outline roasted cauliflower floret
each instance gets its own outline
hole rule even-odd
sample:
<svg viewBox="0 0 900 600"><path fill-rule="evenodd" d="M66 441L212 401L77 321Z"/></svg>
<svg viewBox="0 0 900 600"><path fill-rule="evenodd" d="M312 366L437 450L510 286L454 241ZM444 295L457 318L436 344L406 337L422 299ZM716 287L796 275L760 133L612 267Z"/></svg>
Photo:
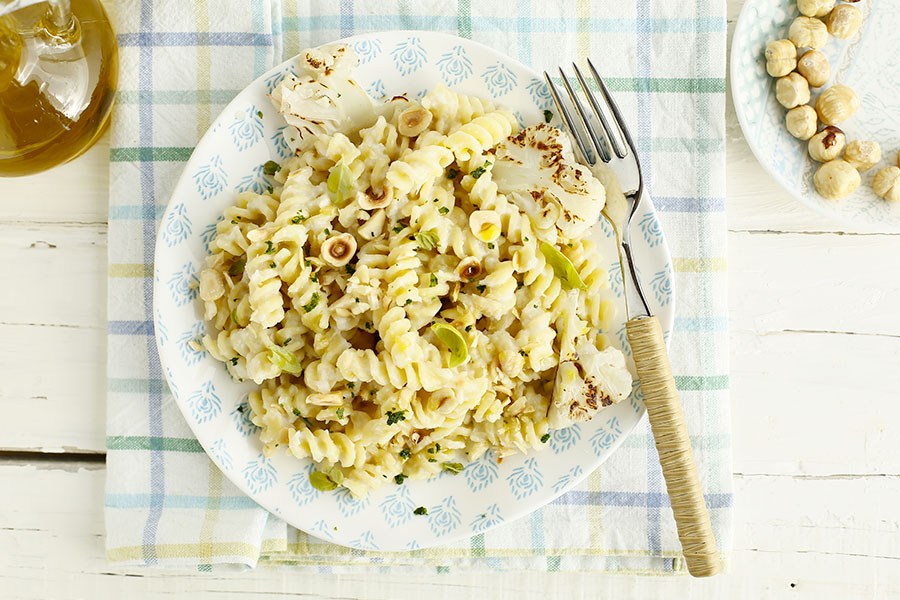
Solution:
<svg viewBox="0 0 900 600"><path fill-rule="evenodd" d="M612 347L600 351L590 343L582 342L576 346L576 356L559 364L551 404L548 416L550 429L559 429L568 427L575 423L589 421L599 409L619 402L630 394L632 385L632 376L625 363L625 358L621 351Z"/></svg>

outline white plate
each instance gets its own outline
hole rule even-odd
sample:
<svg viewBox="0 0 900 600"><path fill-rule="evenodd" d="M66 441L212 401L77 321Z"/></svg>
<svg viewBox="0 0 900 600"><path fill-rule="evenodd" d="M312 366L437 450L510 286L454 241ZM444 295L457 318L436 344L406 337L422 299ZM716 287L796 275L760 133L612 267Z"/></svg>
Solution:
<svg viewBox="0 0 900 600"><path fill-rule="evenodd" d="M301 530L336 543L364 549L398 550L419 548L478 533L531 512L576 485L609 456L644 415L644 405L637 391L630 399L600 412L590 423L555 432L544 451L506 459L500 466L489 456L469 465L456 477L446 473L427 482L390 483L358 502L345 491L322 493L311 488L307 478L313 463L283 453L264 459L245 400L253 385L233 383L222 364L188 346L190 341L203 334L205 326L193 283L207 253L206 246L224 209L233 203L238 189L263 189L262 163L287 155L278 130L284 124L265 96L295 63L290 59L250 84L225 108L193 152L178 183L162 221L156 245L154 299L156 341L169 386L198 440L225 475L259 504ZM463 93L492 98L515 111L522 123L539 123L552 101L537 73L507 57L471 41L431 32L391 32L362 35L347 39L361 58L355 79L375 96L408 93L417 98L439 81ZM671 330L674 312L670 256L649 198L635 225L635 251L650 299L666 330ZM599 228L614 283L621 286L621 275L608 229ZM622 314L609 336L618 347L627 346ZM417 506L428 507L428 516L412 515Z"/></svg>
<svg viewBox="0 0 900 600"><path fill-rule="evenodd" d="M832 78L824 87L814 90L812 105L819 92L836 83L844 84L855 90L862 103L857 115L838 126L847 133L847 140L872 140L880 143L884 151L883 162L870 171L862 173L862 185L853 195L838 201L829 201L818 195L811 183L817 164L808 157L807 143L793 138L784 127L785 110L774 97L774 81L765 70L764 48L769 41L786 38L789 25L798 14L795 0L747 0L737 23L732 45L731 84L735 108L744 134L757 159L776 180L796 198L818 211L841 221L864 229L889 231L900 230L900 204L891 204L875 195L871 187L874 174L883 167L897 164L897 153L900 148L900 53L897 49L900 26L900 4L895 0L864 0L856 4L864 14L863 26L857 35L846 41L831 37L823 50L832 66Z"/></svg>

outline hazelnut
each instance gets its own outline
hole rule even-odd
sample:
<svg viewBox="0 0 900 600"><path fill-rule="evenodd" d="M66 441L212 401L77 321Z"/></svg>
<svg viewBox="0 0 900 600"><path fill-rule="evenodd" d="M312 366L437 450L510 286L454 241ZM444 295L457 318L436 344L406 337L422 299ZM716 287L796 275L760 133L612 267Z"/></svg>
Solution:
<svg viewBox="0 0 900 600"><path fill-rule="evenodd" d="M400 113L399 118L398 130L401 135L410 137L417 136L428 128L433 118L432 113L420 106L413 106Z"/></svg>
<svg viewBox="0 0 900 600"><path fill-rule="evenodd" d="M804 47L815 49L819 49L825 46L828 40L828 29L825 23L816 17L799 16L791 24L788 37L793 44L799 48Z"/></svg>
<svg viewBox="0 0 900 600"><path fill-rule="evenodd" d="M343 398L341 392L331 391L333 392L321 393L315 393L309 394L306 398L306 403L312 405L324 407L335 406L339 406L343 404Z"/></svg>
<svg viewBox="0 0 900 600"><path fill-rule="evenodd" d="M872 168L881 161L882 155L882 151L880 146L877 142L867 141L854 141L847 145L844 156L844 160L858 170L863 171L868 170Z"/></svg>
<svg viewBox="0 0 900 600"><path fill-rule="evenodd" d="M811 87L821 87L830 79L830 66L826 56L821 52L817 50L810 50L803 54L798 61L797 70L808 82Z"/></svg>
<svg viewBox="0 0 900 600"><path fill-rule="evenodd" d="M900 167L889 166L883 169L878 172L874 179L873 185L875 193L889 202L900 202Z"/></svg>
<svg viewBox="0 0 900 600"><path fill-rule="evenodd" d="M375 195L371 188L365 192L357 192L357 203L360 208L364 210L373 210L387 207L394 198L394 191L391 186L383 185L378 195Z"/></svg>
<svg viewBox="0 0 900 600"><path fill-rule="evenodd" d="M832 160L820 166L814 177L814 185L819 194L828 200L835 200L843 198L854 192L860 186L861 178L858 171L845 161L841 160Z"/></svg>
<svg viewBox="0 0 900 600"><path fill-rule="evenodd" d="M457 273L462 281L471 281L479 279L482 275L482 267L479 259L472 257L467 257L460 262L457 269Z"/></svg>
<svg viewBox="0 0 900 600"><path fill-rule="evenodd" d="M476 238L484 242L492 242L500 236L501 230L501 223L500 218L496 211L488 210L477 210L472 212L469 218L469 222L470 230Z"/></svg>
<svg viewBox="0 0 900 600"><path fill-rule="evenodd" d="M382 234L386 220L386 215L384 209L379 209L372 213L367 221L358 228L358 234L365 240L371 240Z"/></svg>
<svg viewBox="0 0 900 600"><path fill-rule="evenodd" d="M848 39L857 33L862 23L862 13L859 8L851 4L840 4L828 15L827 22L827 30L835 37L841 39Z"/></svg>
<svg viewBox="0 0 900 600"><path fill-rule="evenodd" d="M778 79L776 83L776 97L779 103L787 109L791 109L808 103L810 99L810 91L808 83L804 77L797 73L793 72L786 76Z"/></svg>
<svg viewBox="0 0 900 600"><path fill-rule="evenodd" d="M828 126L810 139L808 148L811 158L819 162L827 162L838 158L843 150L846 142L845 134L839 128L832 126Z"/></svg>
<svg viewBox="0 0 900 600"><path fill-rule="evenodd" d="M797 49L791 41L787 40L778 40L768 43L765 50L765 55L767 62L767 72L773 77L782 77L787 75L795 69L797 65Z"/></svg>
<svg viewBox="0 0 900 600"><path fill-rule="evenodd" d="M355 253L357 248L357 244L355 239L350 233L341 233L325 240L321 247L321 256L323 260L334 267L338 267L346 265L351 259Z"/></svg>
<svg viewBox="0 0 900 600"><path fill-rule="evenodd" d="M821 121L827 125L835 125L848 119L856 113L860 106L860 102L855 92L850 88L846 86L838 84L829 88L818 97L816 104L816 110Z"/></svg>
<svg viewBox="0 0 900 600"><path fill-rule="evenodd" d="M834 7L836 3L836 0L798 0L797 4L799 9L802 14L808 17L822 17L828 15Z"/></svg>
<svg viewBox="0 0 900 600"><path fill-rule="evenodd" d="M816 133L817 127L817 121L816 112L811 106L804 105L793 108L788 112L785 120L787 130L795 137L802 140L808 140Z"/></svg>
<svg viewBox="0 0 900 600"><path fill-rule="evenodd" d="M202 271L199 280L199 294L202 300L209 302L214 301L223 296L225 292L224 280L221 272L215 269L207 268Z"/></svg>

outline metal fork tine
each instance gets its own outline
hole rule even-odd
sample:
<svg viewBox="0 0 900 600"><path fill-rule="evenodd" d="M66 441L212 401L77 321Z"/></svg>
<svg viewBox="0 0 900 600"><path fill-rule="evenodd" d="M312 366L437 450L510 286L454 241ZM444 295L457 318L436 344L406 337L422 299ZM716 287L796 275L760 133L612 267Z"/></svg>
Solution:
<svg viewBox="0 0 900 600"><path fill-rule="evenodd" d="M589 88L577 64L573 63L573 68L577 78L592 109L602 128L605 140L612 144L614 136L609 124L604 113L597 102L595 96ZM608 163L611 158L609 154L608 147L603 147L603 153L607 158L603 161Z"/></svg>
<svg viewBox="0 0 900 600"><path fill-rule="evenodd" d="M633 148L633 143L628 133L627 128L623 126L624 121L616 103L611 96L603 80L598 73L591 61L587 59L588 66L602 94L607 105L611 111L619 133L626 146ZM628 152L628 148L622 149L616 136L609 131L608 136L616 156L621 159L626 157Z"/></svg>
<svg viewBox="0 0 900 600"><path fill-rule="evenodd" d="M558 69L564 85L572 102L582 121L584 128L588 134L599 157L604 163L609 162L610 158L605 151L600 140L588 119L588 114L570 83L563 70L560 68Z"/></svg>
<svg viewBox="0 0 900 600"><path fill-rule="evenodd" d="M596 162L593 158L592 154L586 147L575 123L569 111L563 101L558 89L551 79L548 73L544 70L544 76L557 107L560 109L562 119L574 138L580 152L585 161L592 167Z"/></svg>

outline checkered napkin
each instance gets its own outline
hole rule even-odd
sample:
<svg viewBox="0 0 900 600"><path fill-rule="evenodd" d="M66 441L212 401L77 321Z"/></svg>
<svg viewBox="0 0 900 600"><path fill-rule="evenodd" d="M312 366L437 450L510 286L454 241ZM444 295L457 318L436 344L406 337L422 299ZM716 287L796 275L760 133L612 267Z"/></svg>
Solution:
<svg viewBox="0 0 900 600"><path fill-rule="evenodd" d="M155 234L172 189L192 149L226 103L257 76L302 49L361 32L395 29L440 30L479 41L540 70L590 55L597 62L632 124L650 193L656 203L672 251L677 293L677 311L671 356L719 548L726 555L731 545L731 444L728 393L724 198L725 0L595 0L459 2L387 0L119 0L109 6L120 45L120 89L112 126L109 226L108 391L106 514L108 558L116 564L211 569L216 565L290 564L314 571L415 568L444 572L456 569L617 571L659 574L686 571L649 427L643 422L606 463L578 488L520 520L451 545L406 553L382 554L338 547L303 534L275 518L238 491L207 458L184 421L164 381L152 334L152 266Z"/></svg>

